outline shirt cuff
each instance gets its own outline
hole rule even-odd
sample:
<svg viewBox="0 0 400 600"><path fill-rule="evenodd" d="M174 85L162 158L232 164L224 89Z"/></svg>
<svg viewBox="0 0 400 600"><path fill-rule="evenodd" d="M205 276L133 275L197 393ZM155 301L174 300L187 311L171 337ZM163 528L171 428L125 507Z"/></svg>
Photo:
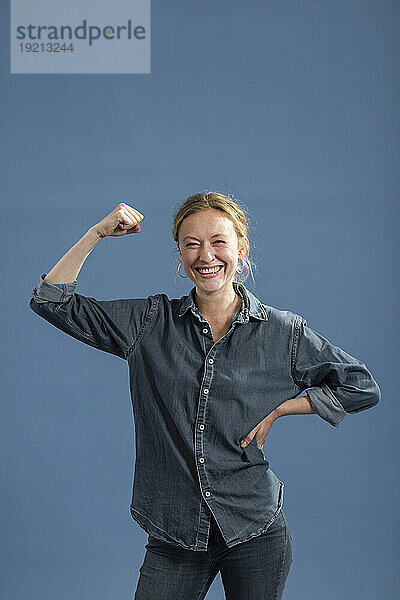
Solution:
<svg viewBox="0 0 400 600"><path fill-rule="evenodd" d="M71 283L50 283L43 280L47 273L40 275L39 282L33 291L33 296L38 303L49 302L57 302L61 303L67 301L73 294L77 285L77 280Z"/></svg>
<svg viewBox="0 0 400 600"><path fill-rule="evenodd" d="M320 417L336 427L340 424L346 414L347 414L343 407L330 388L326 384L322 384L318 386L307 388L301 392L298 396L304 396L305 391L307 393L312 407Z"/></svg>

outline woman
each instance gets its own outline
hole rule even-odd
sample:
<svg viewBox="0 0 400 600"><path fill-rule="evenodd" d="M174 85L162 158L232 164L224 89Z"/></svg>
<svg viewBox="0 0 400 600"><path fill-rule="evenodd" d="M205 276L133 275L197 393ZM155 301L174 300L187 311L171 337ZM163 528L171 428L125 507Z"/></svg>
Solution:
<svg viewBox="0 0 400 600"><path fill-rule="evenodd" d="M380 400L380 389L365 365L310 329L302 316L261 303L241 282L251 268L246 214L236 201L216 192L196 194L185 201L175 215L172 233L179 253L179 265L194 284L188 296L171 300L163 292L143 298L102 301L75 293L76 279L86 258L102 238L140 232L143 214L123 202L92 228L66 253L47 275L42 274L29 302L33 311L78 340L128 361L135 425L136 459L130 514L149 535L135 596L136 600L202 599L219 571L227 600L275 600L281 598L292 560L292 539L283 510L283 482L274 474L262 449L272 424L282 415L315 413L336 427L346 414L373 407Z"/></svg>

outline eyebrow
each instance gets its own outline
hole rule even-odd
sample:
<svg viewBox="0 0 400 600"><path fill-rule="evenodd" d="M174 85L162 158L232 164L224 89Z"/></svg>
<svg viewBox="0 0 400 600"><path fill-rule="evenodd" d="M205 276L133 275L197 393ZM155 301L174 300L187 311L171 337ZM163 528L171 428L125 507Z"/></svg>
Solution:
<svg viewBox="0 0 400 600"><path fill-rule="evenodd" d="M227 237L226 234L220 233L218 233L214 235L213 234L212 238L219 236ZM199 240L193 236L184 236L186 237L182 240L184 241L188 238L194 239L198 241L201 241Z"/></svg>

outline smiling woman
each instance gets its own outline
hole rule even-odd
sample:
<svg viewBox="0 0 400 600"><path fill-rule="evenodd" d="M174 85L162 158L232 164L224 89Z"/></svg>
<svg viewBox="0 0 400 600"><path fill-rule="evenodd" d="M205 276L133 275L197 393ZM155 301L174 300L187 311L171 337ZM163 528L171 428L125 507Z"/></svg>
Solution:
<svg viewBox="0 0 400 600"><path fill-rule="evenodd" d="M188 197L176 214L172 231L182 268L194 285L184 297L171 299L164 293L155 293L147 297L102 300L76 293L76 278L89 253L104 238L143 233L141 223L145 215L123 202L82 237L58 262L48 274L42 275L29 300L31 309L64 332L86 344L128 361L135 428L136 460L130 512L133 518L150 536L135 596L136 600L203 598L219 570L229 600L257 600L261 597L281 600L292 559L292 539L283 510L284 484L270 468L271 456L261 448L272 425L282 416L315 413L336 428L347 413L355 413L373 406L380 400L380 389L365 365L312 330L301 315L264 304L242 283L251 272L247 219L238 203L216 191Z"/></svg>
<svg viewBox="0 0 400 600"><path fill-rule="evenodd" d="M179 252L181 244L185 248L195 248L204 245L206 230L209 234L210 240L214 247L236 244L240 245L241 251L238 256L241 266L236 265L235 280L244 282L250 273L254 281L252 269L253 262L249 256L248 223L247 208L225 195L213 192L195 194L187 199L175 214L172 234ZM197 224L194 230L189 226L180 227L191 215L200 215L207 212ZM219 217L215 224L221 223L221 227L211 232L210 228L206 229L206 225L210 220L212 216ZM196 231L200 231L200 235L196 236Z"/></svg>
<svg viewBox="0 0 400 600"><path fill-rule="evenodd" d="M247 267L247 277L251 270L251 262L249 258L249 246L247 220L244 210L230 198L216 192L210 192L189 197L176 214L172 233L176 243L180 261L186 274L196 284L195 299L200 311L208 320L213 330L224 331L232 316L238 310L238 297L232 284L235 276L243 272L243 267Z"/></svg>

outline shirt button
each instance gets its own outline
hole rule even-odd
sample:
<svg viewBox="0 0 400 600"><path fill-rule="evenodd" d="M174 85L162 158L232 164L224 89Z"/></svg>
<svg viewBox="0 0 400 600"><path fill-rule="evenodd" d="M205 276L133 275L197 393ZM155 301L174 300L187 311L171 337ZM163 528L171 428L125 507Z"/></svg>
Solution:
<svg viewBox="0 0 400 600"><path fill-rule="evenodd" d="M208 329L206 328L204 328L203 331L203 333L208 333Z"/></svg>
<svg viewBox="0 0 400 600"><path fill-rule="evenodd" d="M206 497L209 497L211 495L209 491L206 491L205 494Z"/></svg>
<svg viewBox="0 0 400 600"><path fill-rule="evenodd" d="M204 430L204 425L202 424L200 424L199 427L201 430Z"/></svg>
<svg viewBox="0 0 400 600"><path fill-rule="evenodd" d="M199 460L199 462L204 463L205 460L202 456Z"/></svg>
<svg viewBox="0 0 400 600"><path fill-rule="evenodd" d="M213 364L214 360L213 362L213 359L210 358L209 361L210 364Z"/></svg>
<svg viewBox="0 0 400 600"><path fill-rule="evenodd" d="M209 393L209 389L206 388L203 390L204 394L208 394Z"/></svg>

